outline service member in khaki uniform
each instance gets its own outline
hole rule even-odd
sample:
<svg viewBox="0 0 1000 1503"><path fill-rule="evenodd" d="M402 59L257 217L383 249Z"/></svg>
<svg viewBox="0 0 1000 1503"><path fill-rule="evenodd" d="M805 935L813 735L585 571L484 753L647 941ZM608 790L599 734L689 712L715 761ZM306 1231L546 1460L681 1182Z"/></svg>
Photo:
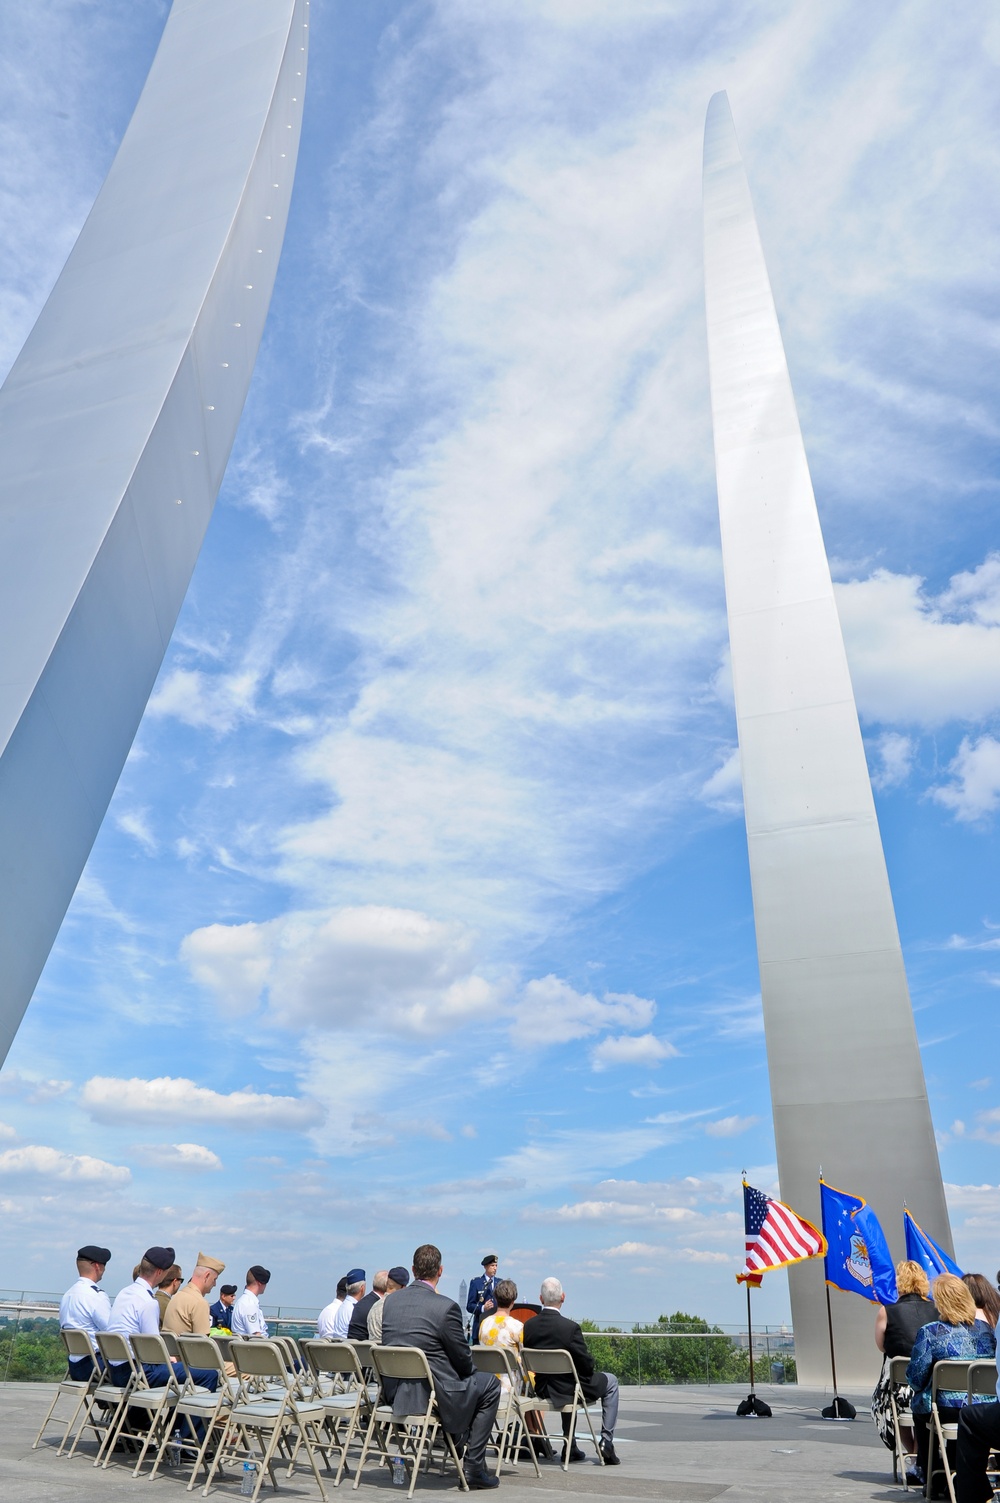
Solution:
<svg viewBox="0 0 1000 1503"><path fill-rule="evenodd" d="M188 1284L170 1299L163 1321L163 1329L177 1335L190 1335L207 1336L212 1324L209 1304L206 1297L214 1287L219 1276L224 1272L225 1263L199 1252L196 1266Z"/></svg>

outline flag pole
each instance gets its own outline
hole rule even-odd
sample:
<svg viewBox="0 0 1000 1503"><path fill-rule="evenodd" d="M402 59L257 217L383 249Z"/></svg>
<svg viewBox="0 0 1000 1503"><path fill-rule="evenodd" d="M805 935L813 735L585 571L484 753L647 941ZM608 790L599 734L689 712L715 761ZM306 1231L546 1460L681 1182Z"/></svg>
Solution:
<svg viewBox="0 0 1000 1503"><path fill-rule="evenodd" d="M823 1408L821 1412L821 1418L829 1420L852 1420L856 1418L856 1409L846 1400L839 1397L835 1359L835 1347L829 1282L826 1279L826 1261L824 1258L824 1282L828 1322L833 1398L832 1404ZM822 1217L824 1235L826 1234L825 1213ZM820 1186L824 1184L822 1168L820 1168Z"/></svg>
<svg viewBox="0 0 1000 1503"><path fill-rule="evenodd" d="M749 1370L750 1378L750 1391L751 1397L755 1397L754 1365L751 1308L751 1290L750 1281L746 1280L748 1332Z"/></svg>
<svg viewBox="0 0 1000 1503"><path fill-rule="evenodd" d="M738 1404L736 1412L738 1417L748 1417L759 1418L772 1416L772 1409L762 1399L758 1399L755 1390L751 1297L751 1280L748 1276L744 1281L746 1289L747 1305L748 1347L750 1383L749 1396ZM745 1168L742 1174L744 1193L744 1208L747 1185Z"/></svg>

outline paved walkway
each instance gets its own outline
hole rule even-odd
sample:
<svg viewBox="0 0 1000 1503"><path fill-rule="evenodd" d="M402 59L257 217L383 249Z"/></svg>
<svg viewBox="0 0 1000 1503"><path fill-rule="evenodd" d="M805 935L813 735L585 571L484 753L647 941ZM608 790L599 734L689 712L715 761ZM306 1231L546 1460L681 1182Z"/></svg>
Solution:
<svg viewBox="0 0 1000 1503"><path fill-rule="evenodd" d="M775 1412L771 1420L738 1419L733 1411L746 1389L719 1387L624 1388L617 1441L622 1466L604 1470L594 1462L572 1466L568 1472L544 1462L539 1481L524 1467L503 1474L497 1503L555 1503L554 1494L577 1498L657 1500L672 1503L831 1503L835 1501L903 1503L904 1491L892 1485L891 1456L878 1440L861 1397L853 1396L860 1416L854 1423L821 1421L819 1411L826 1398L794 1387L760 1388ZM0 1384L0 1496L4 1503L91 1502L123 1498L141 1499L150 1489L165 1503L201 1496L185 1492L188 1468L149 1481L132 1479L123 1464L113 1463L107 1471L95 1471L81 1449L72 1461L54 1456L59 1431L51 1429L52 1442L32 1452L31 1445L52 1395L49 1385ZM318 1496L311 1474L298 1474L288 1483L279 1475L280 1493L276 1496L265 1481L260 1498L315 1503ZM387 1471L370 1465L358 1493L359 1503L373 1503L372 1492L393 1493ZM454 1479L433 1475L419 1482L413 1500L432 1493L456 1495ZM239 1483L232 1471L209 1495L222 1503L239 1498ZM346 1481L337 1492L343 1503L355 1495Z"/></svg>

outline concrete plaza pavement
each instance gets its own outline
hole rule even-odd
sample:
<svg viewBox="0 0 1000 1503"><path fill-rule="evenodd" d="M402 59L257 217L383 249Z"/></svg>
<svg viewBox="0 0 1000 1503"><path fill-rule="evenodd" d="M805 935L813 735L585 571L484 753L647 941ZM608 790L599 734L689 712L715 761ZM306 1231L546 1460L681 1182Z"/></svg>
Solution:
<svg viewBox="0 0 1000 1503"><path fill-rule="evenodd" d="M761 1385L759 1392L775 1410L770 1420L736 1418L735 1407L747 1390L723 1386L624 1388L616 1442L622 1465L604 1470L594 1461L572 1466L568 1472L543 1462L540 1480L524 1465L503 1471L497 1503L547 1503L556 1493L568 1498L662 1500L666 1503L808 1503L900 1501L906 1494L892 1483L891 1455L877 1439L863 1396L850 1395L859 1410L856 1422L823 1422L819 1410L829 1398L800 1388ZM114 1460L107 1471L93 1469L94 1442L86 1441L72 1460L54 1455L60 1432L53 1426L37 1451L30 1449L53 1392L50 1384L0 1384L0 1497L7 1503L97 1503L110 1499L140 1498L151 1488L166 1502L201 1495L185 1491L190 1468L168 1471L154 1480L132 1479L124 1463ZM280 1471L278 1495L265 1483L260 1496L298 1503L319 1498L315 1482L307 1469L287 1481ZM368 1465L357 1496L393 1492L388 1470ZM457 1491L453 1474L443 1479L435 1472L419 1480L414 1496ZM221 1500L239 1498L239 1477L230 1469L209 1496ZM327 1485L345 1501L354 1494L346 1478L338 1491Z"/></svg>

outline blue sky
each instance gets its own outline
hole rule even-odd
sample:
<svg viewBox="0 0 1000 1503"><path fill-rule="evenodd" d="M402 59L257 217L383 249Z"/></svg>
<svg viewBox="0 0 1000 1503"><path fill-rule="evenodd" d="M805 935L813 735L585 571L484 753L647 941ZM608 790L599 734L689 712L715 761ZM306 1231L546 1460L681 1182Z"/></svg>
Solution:
<svg viewBox="0 0 1000 1503"><path fill-rule="evenodd" d="M1000 542L996 418L999 20L986 8L947 17L928 3L679 4L658 0L451 0L418 4L313 0L310 76L295 196L271 315L236 448L197 571L148 712L64 928L0 1080L0 1248L4 1286L61 1288L80 1241L108 1241L112 1290L150 1241L272 1268L276 1302L320 1305L345 1267L407 1262L417 1241L439 1241L451 1289L494 1249L525 1291L558 1273L579 1316L645 1318L681 1306L724 1321L740 1318L740 1170L771 1188L775 1169L732 712L713 474L701 279L700 138L709 95L728 89L748 166L835 577L889 863L960 1260L991 1273L1000 1253L1000 1076L992 1060L1000 945L995 816L1000 802ZM0 15L0 361L8 368L72 244L137 99L167 11L161 0L58 0ZM787 1314L783 1274L760 1291L761 1319Z"/></svg>

